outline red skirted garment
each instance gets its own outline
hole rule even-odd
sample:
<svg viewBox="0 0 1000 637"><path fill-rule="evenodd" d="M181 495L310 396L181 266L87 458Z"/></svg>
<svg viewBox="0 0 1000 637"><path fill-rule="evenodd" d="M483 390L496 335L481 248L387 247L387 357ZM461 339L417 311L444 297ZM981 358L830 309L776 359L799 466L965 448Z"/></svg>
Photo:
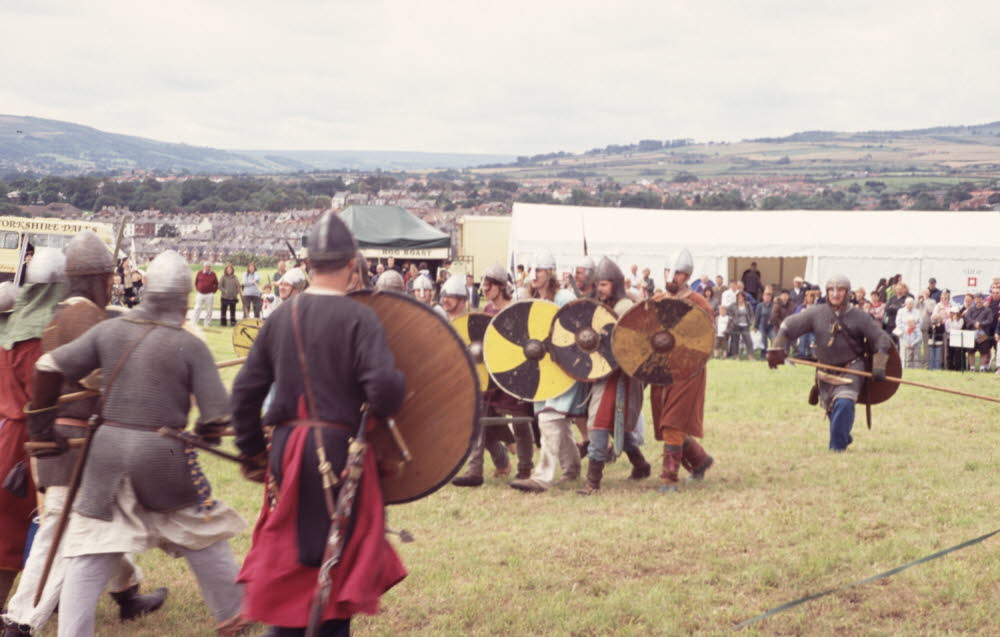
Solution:
<svg viewBox="0 0 1000 637"><path fill-rule="evenodd" d="M707 372L705 367L691 378L676 380L669 386L651 385L651 407L657 440L663 440L662 430L666 428L673 429L695 437L703 437L704 405L707 382ZM685 298L711 316L711 308L707 301L699 294L689 291L678 295L679 298Z"/></svg>
<svg viewBox="0 0 1000 637"><path fill-rule="evenodd" d="M296 528L298 514L302 457L309 428L299 426L291 433L284 452L283 463L284 471L276 506L271 508L265 491L263 508L254 530L252 544L237 580L246 584L243 613L248 617L272 626L297 627L307 626L311 603L317 588L318 568L305 566L299 563ZM408 575L394 549L385 537L384 503L380 489L374 451L369 447L364 460L364 467L355 502L355 515L353 532L332 575L332 592L323 616L324 620L349 618L358 613L375 614L382 594Z"/></svg>
<svg viewBox="0 0 1000 637"><path fill-rule="evenodd" d="M23 407L29 400L29 391L35 363L41 355L41 344L39 338L19 342L10 350L0 349L0 482L20 460L28 463L24 445L28 438L26 422ZM28 494L27 498L18 498L5 489L0 488L0 570L20 570L23 564L25 544L28 530L36 506L35 487L29 476Z"/></svg>
<svg viewBox="0 0 1000 637"><path fill-rule="evenodd" d="M588 428L614 431L615 423L616 409L620 408L624 410L623 418L626 431L632 431L635 427L635 422L642 407L642 384L632 380L619 369L614 372L606 379L597 385L603 386L597 411L594 417L588 424ZM624 382L624 404L619 405L617 399L618 385Z"/></svg>

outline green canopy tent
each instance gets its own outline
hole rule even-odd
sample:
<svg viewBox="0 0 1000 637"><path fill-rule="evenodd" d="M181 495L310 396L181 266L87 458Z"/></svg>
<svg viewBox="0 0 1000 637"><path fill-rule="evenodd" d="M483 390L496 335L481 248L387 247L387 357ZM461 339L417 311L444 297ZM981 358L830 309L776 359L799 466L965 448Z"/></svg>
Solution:
<svg viewBox="0 0 1000 637"><path fill-rule="evenodd" d="M439 260L450 258L451 237L418 218L400 206L352 205L341 212L340 216L355 235L360 249L368 259L378 259L392 256L399 259Z"/></svg>

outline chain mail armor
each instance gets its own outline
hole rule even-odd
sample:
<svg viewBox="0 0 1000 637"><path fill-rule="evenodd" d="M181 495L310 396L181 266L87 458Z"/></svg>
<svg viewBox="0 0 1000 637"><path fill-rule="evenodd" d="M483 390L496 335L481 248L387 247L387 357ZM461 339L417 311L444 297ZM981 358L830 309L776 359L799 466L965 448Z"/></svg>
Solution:
<svg viewBox="0 0 1000 637"><path fill-rule="evenodd" d="M867 346L871 351L884 353L889 351L892 345L890 338L868 314L857 308L850 308L838 314L829 304L819 304L811 307L798 314L785 318L771 347L780 349L806 333L812 332L815 336L815 352L818 360L826 364L858 370L865 370L864 354ZM863 387L864 378L856 375L840 374L850 380L851 384L835 385L819 380L820 402L828 410L836 398L848 398L856 402ZM834 372L823 372L832 375L839 375Z"/></svg>
<svg viewBox="0 0 1000 637"><path fill-rule="evenodd" d="M75 509L79 514L105 520L111 520L113 501L122 478L129 477L141 505L153 511L170 511L199 503L198 492L190 474L184 444L155 433L159 427L186 428L192 393L198 404L201 422L228 420L228 397L207 346L195 336L178 327L151 320L140 311L134 311L125 316L101 322L81 337L50 352L54 363L67 379L78 380L100 368L104 391L118 361L149 328L153 330L131 354L121 369L107 398L103 414L105 423L119 423L129 428L104 424L95 434Z"/></svg>

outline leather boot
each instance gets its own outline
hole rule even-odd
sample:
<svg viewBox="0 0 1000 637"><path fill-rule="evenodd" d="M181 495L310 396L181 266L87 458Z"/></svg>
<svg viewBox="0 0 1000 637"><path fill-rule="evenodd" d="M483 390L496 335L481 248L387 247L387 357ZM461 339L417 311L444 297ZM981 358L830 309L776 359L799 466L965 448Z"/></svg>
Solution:
<svg viewBox="0 0 1000 637"><path fill-rule="evenodd" d="M651 467L644 457L640 449L637 448L632 450L627 450L626 453L632 465L632 471L629 477L630 480L639 480L647 478L651 475Z"/></svg>
<svg viewBox="0 0 1000 637"><path fill-rule="evenodd" d="M137 584L123 591L109 593L119 607L120 621L128 621L156 611L162 606L168 596L168 589L161 587L146 595L139 595L139 585Z"/></svg>
<svg viewBox="0 0 1000 637"><path fill-rule="evenodd" d="M669 445L665 444L661 477L662 484L657 491L664 493L677 491L679 486L679 471L683 458L682 446Z"/></svg>
<svg viewBox="0 0 1000 637"><path fill-rule="evenodd" d="M510 466L502 468L496 468L493 475L494 478L507 478L510 474Z"/></svg>
<svg viewBox="0 0 1000 637"><path fill-rule="evenodd" d="M5 608L7 599L14 582L18 575L19 571L9 570L0 570L0 608Z"/></svg>
<svg viewBox="0 0 1000 637"><path fill-rule="evenodd" d="M588 465L587 477L585 486L576 492L581 495L591 495L599 491L605 465L604 462L597 461L590 459Z"/></svg>
<svg viewBox="0 0 1000 637"><path fill-rule="evenodd" d="M0 634L0 637L28 637L32 634L30 625L24 624L15 624L5 621L3 625L3 630Z"/></svg>
<svg viewBox="0 0 1000 637"><path fill-rule="evenodd" d="M684 443L682 451L683 456L682 461L682 465L689 471L691 480L699 481L704 479L705 472L712 466L714 460L695 439L688 437Z"/></svg>
<svg viewBox="0 0 1000 637"><path fill-rule="evenodd" d="M475 475L468 473L464 474L464 475L457 477L452 480L452 485L460 487L479 487L484 483L484 479L482 475Z"/></svg>
<svg viewBox="0 0 1000 637"><path fill-rule="evenodd" d="M540 493L546 491L548 488L530 477L526 479L517 479L509 483L510 487L517 490L532 493Z"/></svg>
<svg viewBox="0 0 1000 637"><path fill-rule="evenodd" d="M810 390L808 398L808 404L814 406L819 403L819 390L818 386L814 384Z"/></svg>
<svg viewBox="0 0 1000 637"><path fill-rule="evenodd" d="M533 468L533 459L534 447L530 427L526 426L524 428L515 430L515 441L517 461L517 468L516 479L522 479L530 478Z"/></svg>

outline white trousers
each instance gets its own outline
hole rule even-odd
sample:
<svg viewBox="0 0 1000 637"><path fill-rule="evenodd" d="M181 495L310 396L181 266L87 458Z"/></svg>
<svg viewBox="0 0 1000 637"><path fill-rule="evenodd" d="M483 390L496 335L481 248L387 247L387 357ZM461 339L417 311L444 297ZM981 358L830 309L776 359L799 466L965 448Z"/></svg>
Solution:
<svg viewBox="0 0 1000 637"><path fill-rule="evenodd" d="M68 487L52 486L45 490L45 507L16 591L8 603L6 619L14 624L28 624L37 634L51 617L58 603L65 575L65 561L60 550L57 554L46 582L45 589L38 605L33 604L45 562L54 538L56 527L64 505ZM108 588L110 592L121 592L140 582L142 578L142 572L127 553L122 555L110 577Z"/></svg>
<svg viewBox="0 0 1000 637"><path fill-rule="evenodd" d="M199 317L204 310L207 315L203 324L208 328L211 324L213 307L214 293L205 294L201 293L196 293L196 297L192 317L192 323L196 324L199 320Z"/></svg>
<svg viewBox="0 0 1000 637"><path fill-rule="evenodd" d="M579 475L580 467L579 450L572 437L572 423L569 417L550 411L543 411L538 414L538 422L541 439L540 460L532 475L532 479L549 488L556 481L556 473L561 465L563 472Z"/></svg>

